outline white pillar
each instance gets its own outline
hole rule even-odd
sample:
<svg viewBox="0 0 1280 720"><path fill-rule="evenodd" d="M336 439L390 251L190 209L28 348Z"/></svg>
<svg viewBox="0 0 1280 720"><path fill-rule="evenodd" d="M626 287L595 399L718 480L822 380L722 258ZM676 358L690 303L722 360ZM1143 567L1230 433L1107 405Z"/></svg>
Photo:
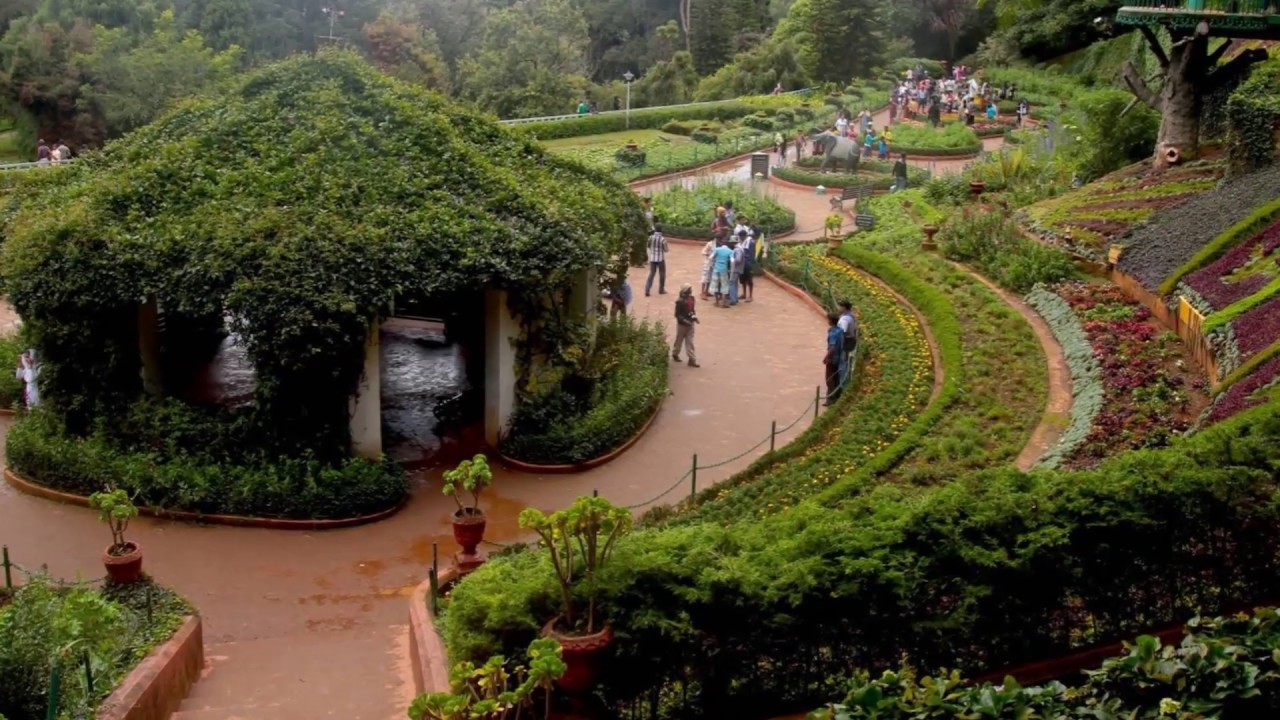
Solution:
<svg viewBox="0 0 1280 720"><path fill-rule="evenodd" d="M508 309L507 292L499 290L485 290L485 391L484 424L486 442L495 447L515 405L516 378L515 373L516 350L513 344L519 334L519 325Z"/></svg>
<svg viewBox="0 0 1280 720"><path fill-rule="evenodd" d="M151 298L138 306L137 321L138 342L141 362L141 376L144 392L153 397L158 397L162 393L159 319L158 304L155 298Z"/></svg>
<svg viewBox="0 0 1280 720"><path fill-rule="evenodd" d="M377 459L382 456L380 378L380 324L374 321L369 330L365 345L364 368L355 392L349 400L351 446L354 455L368 459Z"/></svg>

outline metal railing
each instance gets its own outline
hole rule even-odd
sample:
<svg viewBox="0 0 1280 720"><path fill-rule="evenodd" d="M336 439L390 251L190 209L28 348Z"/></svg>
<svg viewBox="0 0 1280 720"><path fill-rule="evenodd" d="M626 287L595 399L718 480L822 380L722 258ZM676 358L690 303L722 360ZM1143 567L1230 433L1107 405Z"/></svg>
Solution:
<svg viewBox="0 0 1280 720"><path fill-rule="evenodd" d="M623 116L630 112L644 112L702 106L709 106L728 103L739 102L744 98L740 97L726 100L707 101L660 106L642 107L633 107L629 111L625 109L604 111L588 114L571 113L560 115L525 118L518 118L499 120L499 124L511 125L604 116ZM780 93L782 95L807 94L812 93L815 89L813 87Z"/></svg>
<svg viewBox="0 0 1280 720"><path fill-rule="evenodd" d="M1131 0L1123 5L1122 10L1155 10L1175 12L1232 14L1243 15L1280 15L1280 0Z"/></svg>
<svg viewBox="0 0 1280 720"><path fill-rule="evenodd" d="M14 163L6 163L0 164L0 171L19 170L25 170L48 167L52 167L70 164L74 162L74 158L57 162L49 161L24 162Z"/></svg>

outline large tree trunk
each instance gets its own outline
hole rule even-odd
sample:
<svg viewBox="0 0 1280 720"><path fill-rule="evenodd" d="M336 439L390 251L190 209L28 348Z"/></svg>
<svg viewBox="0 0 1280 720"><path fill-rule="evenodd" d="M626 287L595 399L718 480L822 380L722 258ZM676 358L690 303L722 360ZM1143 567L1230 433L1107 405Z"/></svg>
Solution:
<svg viewBox="0 0 1280 720"><path fill-rule="evenodd" d="M1122 72L1122 78L1137 98L1162 114L1154 160L1156 167L1165 166L1175 157L1185 161L1198 155L1203 96L1221 78L1241 71L1244 66L1266 58L1266 51L1246 51L1219 69L1214 68L1230 46L1229 42L1209 53L1209 27L1201 22L1193 32L1170 31L1173 42L1167 55L1151 28L1139 26L1159 64L1162 84L1158 93L1153 92L1131 63L1126 62Z"/></svg>

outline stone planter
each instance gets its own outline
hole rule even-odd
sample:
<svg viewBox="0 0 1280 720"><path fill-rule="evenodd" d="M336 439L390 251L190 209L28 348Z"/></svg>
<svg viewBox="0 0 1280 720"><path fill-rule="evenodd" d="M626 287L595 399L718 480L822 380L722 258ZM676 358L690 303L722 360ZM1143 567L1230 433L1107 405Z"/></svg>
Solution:
<svg viewBox="0 0 1280 720"><path fill-rule="evenodd" d="M922 229L925 236L925 240L922 244L922 249L927 250L937 250L937 245L933 238L939 230L939 227L934 225L925 225Z"/></svg>
<svg viewBox="0 0 1280 720"><path fill-rule="evenodd" d="M462 550L455 557L459 570L464 573L469 572L482 565L486 558L478 549L478 545L482 542L487 521L483 511L468 509L455 511L452 521L452 527L454 538Z"/></svg>

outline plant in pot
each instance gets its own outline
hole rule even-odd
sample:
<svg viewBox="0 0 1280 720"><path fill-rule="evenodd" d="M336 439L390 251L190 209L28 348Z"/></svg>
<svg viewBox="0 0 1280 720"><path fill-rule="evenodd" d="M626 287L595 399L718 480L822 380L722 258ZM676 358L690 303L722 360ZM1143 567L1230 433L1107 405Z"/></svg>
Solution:
<svg viewBox="0 0 1280 720"><path fill-rule="evenodd" d="M605 655L613 640L612 630L596 613L599 577L621 537L628 532L632 524L631 512L598 497L580 497L568 508L547 515L534 508L524 509L519 518L520 526L538 533L541 546L547 550L561 590L561 614L546 622L542 634L560 642L567 670L556 684L570 696L583 696L592 689Z"/></svg>
<svg viewBox="0 0 1280 720"><path fill-rule="evenodd" d="M561 648L553 639L542 638L532 641L527 651L528 663L509 670L503 656L491 656L481 667L467 661L456 664L450 674L451 692L424 693L413 700L408 711L411 720L519 720L526 717L532 718L536 706L535 693L542 691L543 718L549 714L552 684L565 673L565 664L561 657Z"/></svg>
<svg viewBox="0 0 1280 720"><path fill-rule="evenodd" d="M90 505L99 511L99 519L108 526L112 536L112 543L103 553L104 566L111 581L122 584L135 582L141 577L143 554L139 545L125 539L124 534L131 520L138 516L138 510L125 489L107 487L104 491L93 493L89 499Z"/></svg>
<svg viewBox="0 0 1280 720"><path fill-rule="evenodd" d="M824 219L824 237L828 238L829 246L833 248L839 247L841 240L839 236L840 230L843 224L843 217L838 213L831 213Z"/></svg>
<svg viewBox="0 0 1280 720"><path fill-rule="evenodd" d="M483 539L487 518L478 505L480 496L484 488L492 483L492 474L484 454L477 454L470 459L464 460L453 469L443 473L443 492L453 498L458 506L452 517L452 527L455 540L462 548L462 552L455 557L459 570L465 573L474 569L485 561L477 546ZM469 503L462 500L462 490L471 496Z"/></svg>

